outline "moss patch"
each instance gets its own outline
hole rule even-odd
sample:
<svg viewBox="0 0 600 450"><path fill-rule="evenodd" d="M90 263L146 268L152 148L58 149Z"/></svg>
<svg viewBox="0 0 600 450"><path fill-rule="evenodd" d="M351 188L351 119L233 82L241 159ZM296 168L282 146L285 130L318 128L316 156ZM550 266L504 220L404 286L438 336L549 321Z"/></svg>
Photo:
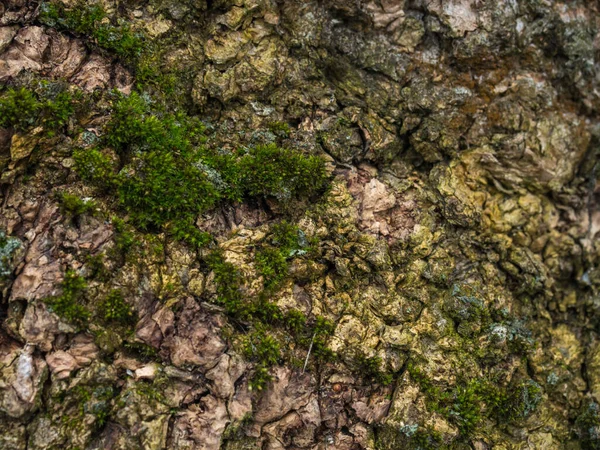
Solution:
<svg viewBox="0 0 600 450"><path fill-rule="evenodd" d="M46 302L57 315L74 324L82 328L86 326L91 316L90 312L82 303L86 291L87 285L86 281L73 270L67 270L65 274L64 279L61 284L62 292L59 296L51 297L45 300Z"/></svg>
<svg viewBox="0 0 600 450"><path fill-rule="evenodd" d="M282 201L310 197L322 191L327 180L323 160L314 156L305 156L293 151L272 146L261 146L249 149L246 153L221 153L204 147L203 126L196 118L180 113L168 113L158 107L154 109L151 100L134 92L129 97L119 96L115 99L112 116L105 130L104 143L117 151L119 162L96 147L75 150L74 157L78 173L86 180L100 187L104 192L117 194L119 204L128 215L133 225L141 231L163 231L196 247L204 245L210 241L210 236L196 227L195 222L199 215L224 201L238 201L246 198L273 197Z"/></svg>
<svg viewBox="0 0 600 450"><path fill-rule="evenodd" d="M62 3L44 2L40 5L40 12L38 20L43 24L63 31L67 31L79 36L88 38L88 43L110 51L124 58L133 58L140 55L144 45L144 35L133 30L127 22L119 20L113 23L109 19L102 5L80 1L68 10Z"/></svg>

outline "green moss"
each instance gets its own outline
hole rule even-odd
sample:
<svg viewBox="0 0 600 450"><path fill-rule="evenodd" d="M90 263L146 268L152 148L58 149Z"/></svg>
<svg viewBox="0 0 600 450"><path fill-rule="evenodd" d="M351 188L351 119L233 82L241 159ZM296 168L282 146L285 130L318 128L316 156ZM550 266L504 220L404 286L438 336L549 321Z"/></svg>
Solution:
<svg viewBox="0 0 600 450"><path fill-rule="evenodd" d="M158 351L153 347L144 343L132 341L128 341L130 342L125 342L124 347L129 353L143 361L152 361L158 359Z"/></svg>
<svg viewBox="0 0 600 450"><path fill-rule="evenodd" d="M314 323L308 330L307 335L312 335L311 341L313 345L312 352L315 360L318 364L328 362L334 361L337 356L332 350L328 348L327 343L328 339L334 334L335 326L333 322L318 315L315 319ZM306 347L306 342L304 344Z"/></svg>
<svg viewBox="0 0 600 450"><path fill-rule="evenodd" d="M165 386L164 380L162 380L158 376L152 383L141 381L135 384L135 391L140 395L151 401L159 403L165 403L166 401L163 391Z"/></svg>
<svg viewBox="0 0 600 450"><path fill-rule="evenodd" d="M94 279L100 281L108 281L110 277L110 274L106 266L104 261L105 255L104 253L100 253L95 255L88 255L86 258L85 263L89 272L89 278Z"/></svg>
<svg viewBox="0 0 600 450"><path fill-rule="evenodd" d="M467 437L471 435L482 421L487 418L495 421L499 424L516 423L526 418L536 410L541 400L541 387L532 380L525 380L506 387L499 385L498 381L482 377L460 380L457 385L444 389L433 382L411 361L406 367L412 379L418 383L427 400L429 409L439 413L455 424L460 429L461 435Z"/></svg>
<svg viewBox="0 0 600 450"><path fill-rule="evenodd" d="M246 304L240 289L243 280L240 272L234 265L226 261L221 253L217 251L210 254L206 260L207 264L214 273L217 292L217 296L216 303L225 307L227 314L241 318L248 318L252 311L250 306Z"/></svg>
<svg viewBox="0 0 600 450"><path fill-rule="evenodd" d="M88 43L110 51L121 57L131 59L139 56L143 49L145 40L143 34L132 30L129 24L125 22L110 23L107 19L107 14L101 5L81 1L68 9L61 3L43 2L40 6L40 13L38 19L42 24L88 38Z"/></svg>
<svg viewBox="0 0 600 450"><path fill-rule="evenodd" d="M90 200L82 199L75 195L64 192L59 196L61 208L63 213L72 217L77 217L81 215L89 213L93 213L96 211L97 207L96 203Z"/></svg>
<svg viewBox="0 0 600 450"><path fill-rule="evenodd" d="M286 221L282 221L271 228L271 233L266 241L266 245L256 251L256 266L259 273L263 276L265 288L271 291L276 290L287 277L289 266L288 260L293 257L306 254L309 249L309 244L303 232L295 225L291 224Z"/></svg>
<svg viewBox="0 0 600 450"><path fill-rule="evenodd" d="M400 427L396 427L391 425L382 425L375 428L375 450L395 450L399 449L414 450L428 450L449 448L444 443L440 433L432 429L416 425L405 425Z"/></svg>
<svg viewBox="0 0 600 450"><path fill-rule="evenodd" d="M127 304L119 290L112 290L103 301L99 304L99 310L104 320L108 322L116 322L126 324L134 322L135 318L134 312L129 304Z"/></svg>
<svg viewBox="0 0 600 450"><path fill-rule="evenodd" d="M75 166L78 173L83 179L98 187L104 188L108 191L114 189L117 184L117 176L115 172L116 168L114 161L108 156L95 148L77 149L73 151L73 158L75 162Z"/></svg>
<svg viewBox="0 0 600 450"><path fill-rule="evenodd" d="M327 176L323 160L315 156L306 157L296 152L286 149L282 149L272 144L265 146L259 146L252 149L240 161L240 170L242 174L242 183L248 196L256 196L274 197L280 200L289 200L296 197L307 197L317 194L325 187Z"/></svg>
<svg viewBox="0 0 600 450"><path fill-rule="evenodd" d="M115 237L114 237L116 248L123 254L127 253L131 248L134 244L135 238L133 231L129 228L125 221L117 217L113 217L111 222L114 228L115 233Z"/></svg>
<svg viewBox="0 0 600 450"><path fill-rule="evenodd" d="M356 370L358 374L366 380L383 385L390 385L393 381L393 374L389 373L382 369L383 361L379 356L367 357L361 353L355 356L355 362L357 366Z"/></svg>
<svg viewBox="0 0 600 450"><path fill-rule="evenodd" d="M43 125L46 129L53 130L61 129L67 125L69 120L75 114L75 105L82 102L83 98L84 98L80 91L73 94L66 91L61 91L52 97L46 100L43 105L43 114L42 119Z"/></svg>
<svg viewBox="0 0 600 450"><path fill-rule="evenodd" d="M281 349L284 345L290 351L289 343L294 341L296 350L302 349L307 352L310 347L311 360L317 364L334 360L335 355L327 346L328 339L333 333L335 327L332 322L317 316L311 324L307 318L301 311L291 310L284 314L278 306L270 300L272 291L266 285L264 291L254 298L246 298L241 291L244 280L239 270L232 264L225 261L222 254L218 251L210 254L206 261L214 273L217 290L217 303L223 305L229 315L233 317L238 324L243 324L252 331L243 336L243 351L246 357L256 363L254 373L249 385L251 389L261 390L271 378L269 371L271 367L277 364L283 356ZM277 234L279 241L286 248L293 240L291 234ZM299 361L299 357L294 357L292 353L285 353L290 361ZM297 228L285 226L278 229L295 229L297 235ZM289 240L283 240L284 235L288 236ZM266 332L273 329L274 333Z"/></svg>
<svg viewBox="0 0 600 450"><path fill-rule="evenodd" d="M272 122L267 125L268 129L273 133L278 136L283 137L288 137L291 131L289 126L287 123L278 121L276 122Z"/></svg>
<svg viewBox="0 0 600 450"><path fill-rule="evenodd" d="M47 298L45 301L57 315L82 328L86 326L91 316L90 311L80 303L84 296L87 285L86 281L73 270L67 270L65 274L64 279L61 284L62 294L58 296Z"/></svg>
<svg viewBox="0 0 600 450"><path fill-rule="evenodd" d="M0 127L7 128L12 127L19 130L23 130L28 128L34 126L37 121L41 107L41 104L33 92L24 88L10 89L0 97Z"/></svg>
<svg viewBox="0 0 600 450"><path fill-rule="evenodd" d="M600 449L600 407L595 401L588 401L583 405L581 410L575 421L575 434L577 439L580 443L582 448L592 450Z"/></svg>
<svg viewBox="0 0 600 450"><path fill-rule="evenodd" d="M270 196L285 200L309 197L322 191L327 179L323 161L316 157L307 157L295 152L273 146L251 148L245 155L213 151L204 147L203 125L195 118L179 113L168 113L152 104L150 99L133 92L129 97L116 95L111 119L105 129L105 144L115 149L119 155L123 166L117 174L117 163L95 147L74 151L77 172L83 177L108 192L116 192L120 206L125 210L134 226L142 231L163 231L196 247L204 245L211 241L210 235L198 229L195 223L199 215L225 201L238 201L246 197ZM265 255L264 268L272 270L274 277L281 276L281 265L271 257L276 255Z"/></svg>
<svg viewBox="0 0 600 450"><path fill-rule="evenodd" d="M280 250L273 248L264 248L257 252L256 257L256 267L258 271L263 277L265 287L271 289L280 284L285 278L287 274L288 268L287 260Z"/></svg>
<svg viewBox="0 0 600 450"><path fill-rule="evenodd" d="M262 390L272 378L269 372L269 368L275 365L279 362L281 355L280 344L275 338L267 333L263 327L260 327L251 333L245 336L243 349L246 357L251 361L256 362L254 374L249 383L250 390Z"/></svg>
<svg viewBox="0 0 600 450"><path fill-rule="evenodd" d="M20 131L24 131L37 126L42 126L47 134L51 136L61 129L65 127L75 111L75 105L82 102L83 96L80 92L72 93L65 90L66 86L59 83L50 83L42 80L38 85L40 94L24 87L9 89L0 96L0 127L7 128L13 128Z"/></svg>
<svg viewBox="0 0 600 450"><path fill-rule="evenodd" d="M284 318L284 322L287 329L294 335L298 335L305 329L307 320L305 314L297 310L290 310L285 314Z"/></svg>

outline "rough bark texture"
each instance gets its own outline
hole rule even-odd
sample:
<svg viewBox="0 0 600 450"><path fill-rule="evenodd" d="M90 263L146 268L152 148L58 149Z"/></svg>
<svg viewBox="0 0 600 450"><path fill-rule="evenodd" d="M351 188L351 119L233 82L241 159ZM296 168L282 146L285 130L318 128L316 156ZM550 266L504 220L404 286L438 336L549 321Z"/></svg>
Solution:
<svg viewBox="0 0 600 450"><path fill-rule="evenodd" d="M63 16L82 6L73 1L42 3L26 0L7 0L0 5L0 96L25 86L41 99L55 88L81 95L69 117L56 126L50 106L25 124L25 108L0 133L0 449L393 449L415 448L600 449L600 188L596 181L600 143L600 5L597 1L511 0L102 0L105 17L90 29L48 14L52 6ZM210 203L193 219L196 229L211 233L213 240L198 246L170 230L177 217L142 222L139 204L128 203L127 192L91 182L77 168L79 153L98 147L124 179L149 176L143 162L144 143L111 140L117 99L136 94L155 107L156 123L175 113L204 121L202 146L221 155L237 155L268 144L325 160L328 185L302 197L287 188ZM202 161L194 162L219 193L227 189L227 180ZM143 36L143 49L132 51L111 34L117 29ZM277 233L282 222L293 229L294 246L286 246ZM257 304L259 308L241 315L238 304ZM79 208L70 206L66 194L79 198ZM219 271L225 267L235 275L225 279Z"/></svg>

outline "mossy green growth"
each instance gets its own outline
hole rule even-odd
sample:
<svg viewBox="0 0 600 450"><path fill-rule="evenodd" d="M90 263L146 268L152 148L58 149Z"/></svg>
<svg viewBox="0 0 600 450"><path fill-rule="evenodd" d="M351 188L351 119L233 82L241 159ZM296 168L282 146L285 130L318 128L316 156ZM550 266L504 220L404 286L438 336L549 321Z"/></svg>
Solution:
<svg viewBox="0 0 600 450"><path fill-rule="evenodd" d="M400 427L396 427L391 425L380 425L375 428L375 450L395 450L399 449L412 450L436 450L448 448L445 444L440 433L432 429L416 424L412 425L404 425Z"/></svg>
<svg viewBox="0 0 600 450"><path fill-rule="evenodd" d="M268 129L273 133L278 136L283 137L288 137L290 133L291 132L290 127L287 123L278 121L274 122L270 122L268 125Z"/></svg>
<svg viewBox="0 0 600 450"><path fill-rule="evenodd" d="M542 391L540 386L532 380L528 379L517 382L510 386L501 386L496 381L484 377L460 380L456 386L444 389L434 383L418 368L414 362L410 361L406 367L412 379L418 383L428 402L428 408L433 411L438 412L456 425L463 436L469 436L481 422L485 418L495 420L498 424L515 423L526 418L536 410L542 398Z"/></svg>
<svg viewBox="0 0 600 450"><path fill-rule="evenodd" d="M139 342L133 341L126 341L123 346L128 352L132 354L137 358L141 360L146 362L155 360L159 357L157 349L147 344ZM133 339L133 336L130 338Z"/></svg>
<svg viewBox="0 0 600 450"><path fill-rule="evenodd" d="M309 244L304 234L297 226L286 221L283 221L272 226L271 233L266 242L256 253L256 266L258 271L263 277L265 288L270 291L276 290L285 279L287 275L289 267L288 260L293 257L306 254L309 249Z"/></svg>
<svg viewBox="0 0 600 450"><path fill-rule="evenodd" d="M242 276L238 269L232 264L226 261L221 252L215 251L207 257L206 262L215 275L215 281L217 292L217 296L216 303L224 306L226 311L229 315L243 319L250 317L252 310L251 305L248 305L243 296L240 289L243 281Z"/></svg>
<svg viewBox="0 0 600 450"><path fill-rule="evenodd" d="M82 199L75 195L64 192L59 197L61 208L64 214L66 214L72 217L77 217L84 214L89 213L94 213L97 207L96 203L90 200Z"/></svg>
<svg viewBox="0 0 600 450"><path fill-rule="evenodd" d="M75 112L75 105L83 100L83 95L79 92L72 93L66 90L64 85L42 81L39 86L39 94L25 87L8 89L0 95L0 127L7 128L13 128L20 131L25 131L36 126L43 126L47 135L51 136L64 127Z"/></svg>
<svg viewBox="0 0 600 450"><path fill-rule="evenodd" d="M324 189L328 178L323 160L316 156L305 156L291 150L282 148L272 145L260 146L250 149L247 155L241 158L239 164L239 169L241 173L241 182L247 196L256 196L273 197L279 200L286 201L299 197L309 197L318 193Z"/></svg>
<svg viewBox="0 0 600 450"><path fill-rule="evenodd" d="M82 149L74 149L73 156L77 170L80 176L85 180L98 187L103 188L108 192L118 186L118 178L115 172L115 162L107 155L98 149L94 148Z"/></svg>
<svg viewBox="0 0 600 450"><path fill-rule="evenodd" d="M382 369L383 361L379 356L367 357L362 354L358 354L355 358L357 366L357 372L365 379L377 384L388 385L392 383L394 378L392 373L390 373Z"/></svg>
<svg viewBox="0 0 600 450"><path fill-rule="evenodd" d="M293 151L272 146L251 148L244 154L222 153L204 147L204 127L198 119L181 113L169 113L159 108L149 98L134 92L128 98L116 93L111 119L106 127L104 143L114 149L120 157L120 163L97 148L78 149L74 153L77 172L85 179L108 192L116 192L120 204L125 210L134 226L142 231L163 231L194 246L202 246L211 241L210 235L198 229L195 223L198 216L223 201L237 201L249 197L272 196L282 200L309 197L322 191L327 179L323 160L313 156L305 156Z"/></svg>
<svg viewBox="0 0 600 450"><path fill-rule="evenodd" d="M254 374L249 383L249 390L262 390L272 378L269 372L269 368L277 364L281 357L281 351L279 342L272 336L268 334L263 326L259 326L251 333L244 337L244 344L243 348L245 356L251 361L256 362Z"/></svg>
<svg viewBox="0 0 600 450"><path fill-rule="evenodd" d="M581 449L586 449L595 450L600 449L600 406L595 402L590 400L590 401L584 403L580 412L575 421L575 436L581 445Z"/></svg>
<svg viewBox="0 0 600 450"><path fill-rule="evenodd" d="M51 310L61 317L81 328L85 327L90 319L91 313L81 302L87 287L86 281L73 270L69 269L64 275L64 279L60 285L62 289L62 293L58 296L48 298L44 301L50 306Z"/></svg>
<svg viewBox="0 0 600 450"><path fill-rule="evenodd" d="M135 239L134 233L123 219L117 217L113 217L111 221L115 231L115 235L114 239L117 250L121 252L122 254L126 254L131 248L134 245Z"/></svg>
<svg viewBox="0 0 600 450"><path fill-rule="evenodd" d="M88 255L85 260L85 263L89 274L89 278L98 280L99 281L108 281L110 278L110 274L105 264L105 253L99 253L95 255Z"/></svg>
<svg viewBox="0 0 600 450"><path fill-rule="evenodd" d="M12 127L19 130L24 130L35 125L41 108L41 105L35 93L23 87L18 89L10 89L0 97L0 127L7 128Z"/></svg>
<svg viewBox="0 0 600 450"><path fill-rule="evenodd" d="M130 305L124 300L122 293L118 290L112 290L102 301L99 306L99 310L104 320L108 322L117 322L122 324L126 324L134 322L135 318L134 312Z"/></svg>
<svg viewBox="0 0 600 450"><path fill-rule="evenodd" d="M284 316L284 322L285 326L292 334L297 335L301 333L305 329L307 321L306 315L300 311L296 310L289 310Z"/></svg>
<svg viewBox="0 0 600 450"><path fill-rule="evenodd" d="M265 288L273 288L284 280L287 273L288 267L287 260L282 252L275 248L265 248L256 253L256 267L259 273L263 276Z"/></svg>
<svg viewBox="0 0 600 450"><path fill-rule="evenodd" d="M40 13L38 19L42 24L75 34L80 36L89 38L91 43L110 51L121 57L131 59L139 56L143 50L145 38L143 33L134 31L126 21L118 21L114 24L109 21L105 10L100 4L81 1L70 8L66 8L62 3L54 2L43 2L40 6Z"/></svg>

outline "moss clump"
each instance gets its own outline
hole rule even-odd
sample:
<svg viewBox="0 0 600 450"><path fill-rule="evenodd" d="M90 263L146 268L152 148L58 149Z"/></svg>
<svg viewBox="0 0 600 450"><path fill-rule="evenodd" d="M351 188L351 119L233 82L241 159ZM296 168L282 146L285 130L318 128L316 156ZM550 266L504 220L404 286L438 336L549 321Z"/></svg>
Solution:
<svg viewBox="0 0 600 450"><path fill-rule="evenodd" d="M203 245L209 241L209 236L197 229L194 223L199 214L214 206L219 198L218 191L207 175L197 163L201 158L196 139L199 132L199 124L193 120L185 120L174 115L168 115L160 120L157 116L149 114L148 103L138 94L117 100L111 120L107 128L106 142L119 152L123 160L129 162L119 173L115 173L116 165L110 158L96 148L77 150L74 154L77 169L82 177L105 189L106 192L116 192L120 204L128 213L133 224L142 231L167 231L173 236L196 246Z"/></svg>
<svg viewBox="0 0 600 450"><path fill-rule="evenodd" d="M88 149L76 149L73 153L73 158L76 164L76 168L80 176L85 180L98 187L104 188L108 191L112 190L118 183L117 175L115 173L115 162L108 156L96 148Z"/></svg>
<svg viewBox="0 0 600 450"><path fill-rule="evenodd" d="M91 315L89 310L80 303L84 296L87 285L86 281L73 270L67 270L65 274L64 279L61 284L62 294L58 296L48 298L45 301L57 315L78 326L83 328L88 322Z"/></svg>
<svg viewBox="0 0 600 450"><path fill-rule="evenodd" d="M280 137L284 137L287 138L291 132L290 127L287 123L278 121L274 122L272 122L268 124L268 129L274 134Z"/></svg>
<svg viewBox="0 0 600 450"><path fill-rule="evenodd" d="M77 217L84 214L89 213L94 213L97 208L96 203L90 200L82 199L75 195L67 193L62 193L59 198L61 206L62 212L72 217Z"/></svg>
<svg viewBox="0 0 600 450"><path fill-rule="evenodd" d="M581 411L575 421L575 434L583 449L600 449L600 407L595 401L588 401L583 406Z"/></svg>
<svg viewBox="0 0 600 450"><path fill-rule="evenodd" d="M257 253L256 258L256 267L259 273L263 276L265 288L273 288L281 283L287 274L288 267L287 260L282 252L275 248L264 248Z"/></svg>
<svg viewBox="0 0 600 450"><path fill-rule="evenodd" d="M122 253L122 254L126 254L131 248L134 245L135 239L134 233L126 223L125 221L117 217L112 217L112 224L114 228L115 233L114 242L115 240L116 249Z"/></svg>
<svg viewBox="0 0 600 450"><path fill-rule="evenodd" d="M216 303L225 307L227 314L241 318L247 318L251 313L249 306L245 304L243 296L240 290L243 280L240 272L234 265L226 261L221 252L214 252L209 255L206 261L208 265L215 275L215 282L217 290L217 294Z"/></svg>
<svg viewBox="0 0 600 450"><path fill-rule="evenodd" d="M316 157L307 157L292 151L272 146L251 148L245 155L221 154L203 147L203 125L196 119L179 113L174 114L152 109L150 100L134 92L128 97L117 97L111 119L106 128L105 144L115 149L119 155L123 166L117 174L118 163L97 148L80 149L73 152L77 171L82 177L109 192L116 192L120 203L136 227L143 231L165 231L175 238L200 247L210 241L210 236L197 228L195 222L198 216L223 201L238 201L246 197L271 196L281 199L301 198L316 194L324 187L326 176L323 160Z"/></svg>
<svg viewBox="0 0 600 450"><path fill-rule="evenodd" d="M532 414L537 408L541 400L541 387L532 380L525 380L515 383L511 386L503 387L495 380L491 380L485 377L461 380L456 386L444 389L433 383L411 360L407 367L412 379L416 381L427 398L429 408L433 411L438 412L456 425L463 436L469 436L481 422L485 418L494 420L499 424L516 423Z"/></svg>
<svg viewBox="0 0 600 450"><path fill-rule="evenodd" d="M285 326L292 334L297 335L301 333L305 329L307 321L306 315L297 310L290 310L285 314L284 319Z"/></svg>
<svg viewBox="0 0 600 450"><path fill-rule="evenodd" d="M360 354L355 357L355 361L357 366L357 372L365 379L377 384L386 385L391 384L394 378L392 374L383 370L382 369L383 361L379 356L367 357L362 354Z"/></svg>
<svg viewBox="0 0 600 450"><path fill-rule="evenodd" d="M7 128L12 127L19 130L23 130L28 128L34 126L37 120L41 106L39 101L33 92L25 88L10 89L0 97L0 127Z"/></svg>
<svg viewBox="0 0 600 450"><path fill-rule="evenodd" d="M271 228L271 234L267 240L266 245L256 251L256 266L259 273L263 276L265 289L273 291L278 288L286 277L288 272L289 266L288 260L292 257L306 254L309 249L309 244L303 232L295 225L291 224L286 221L282 221Z"/></svg>
<svg viewBox="0 0 600 450"><path fill-rule="evenodd" d="M81 1L68 10L60 3L43 2L40 6L39 20L42 24L75 34L80 36L89 38L89 42L110 51L124 58L134 58L140 55L144 46L144 34L133 31L125 21L119 21L113 24L108 19L106 12L101 5Z"/></svg>
<svg viewBox="0 0 600 450"><path fill-rule="evenodd" d="M131 341L129 342L125 342L123 346L127 351L135 357L145 362L152 361L158 359L158 353L157 349L149 345L139 342Z"/></svg>
<svg viewBox="0 0 600 450"><path fill-rule="evenodd" d="M306 157L296 152L286 149L282 149L272 144L265 146L261 146L251 149L249 153L240 160L240 167L242 184L248 196L257 196L274 197L280 200L290 200L296 197L308 197L317 193L324 188L327 178L324 164L321 158L314 156Z"/></svg>
<svg viewBox="0 0 600 450"><path fill-rule="evenodd" d="M54 135L56 131L64 127L75 112L75 104L83 100L83 96L80 92L73 93L66 91L62 85L43 81L40 85L41 95L24 87L9 89L0 96L0 127L7 128L13 128L20 131L24 131L36 126L43 126L48 135Z"/></svg>
<svg viewBox="0 0 600 450"><path fill-rule="evenodd" d="M104 261L105 255L104 253L100 253L95 255L87 255L85 262L89 274L89 278L98 280L99 281L107 281L110 279L110 275L109 271L106 266Z"/></svg>
<svg viewBox="0 0 600 450"><path fill-rule="evenodd" d="M100 304L99 309L103 319L108 322L117 322L123 324L131 323L134 321L135 317L134 313L131 307L124 299L122 293L118 290L112 290Z"/></svg>
<svg viewBox="0 0 600 450"><path fill-rule="evenodd" d="M272 378L269 372L269 368L275 365L279 362L281 355L281 351L279 342L265 331L264 327L258 327L255 331L245 336L243 349L245 356L250 360L256 362L254 374L249 383L249 390L262 390Z"/></svg>

